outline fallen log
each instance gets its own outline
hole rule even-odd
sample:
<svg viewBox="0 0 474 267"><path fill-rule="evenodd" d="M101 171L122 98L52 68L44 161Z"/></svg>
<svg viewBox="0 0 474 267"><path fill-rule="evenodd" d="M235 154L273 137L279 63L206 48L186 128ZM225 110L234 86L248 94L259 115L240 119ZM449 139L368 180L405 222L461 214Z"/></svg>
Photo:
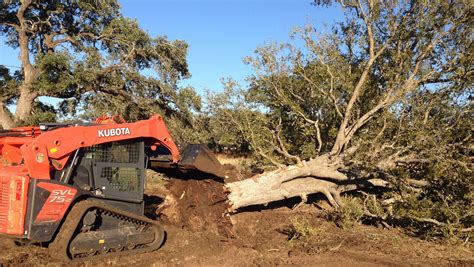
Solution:
<svg viewBox="0 0 474 267"><path fill-rule="evenodd" d="M340 197L340 193L347 191L354 190L362 186L373 185L385 185L380 181L374 181L371 184L369 180L351 180L343 173L337 170L342 166L340 158L332 158L327 155L325 155L300 164L284 167L276 170L257 175L247 179L226 184L225 189L228 193L228 201L229 211L232 212L240 208L252 205L256 205L267 204L271 202L293 197L300 197L305 203L309 194L322 193L327 198L331 205L337 207L341 205Z"/></svg>

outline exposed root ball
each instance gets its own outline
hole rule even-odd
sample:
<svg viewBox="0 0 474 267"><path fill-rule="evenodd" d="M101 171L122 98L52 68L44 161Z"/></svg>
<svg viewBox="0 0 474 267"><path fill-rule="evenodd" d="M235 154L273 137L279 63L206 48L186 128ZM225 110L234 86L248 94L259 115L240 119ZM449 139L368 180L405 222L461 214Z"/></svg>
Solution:
<svg viewBox="0 0 474 267"><path fill-rule="evenodd" d="M232 224L227 214L226 196L223 190L223 184L214 180L209 179L201 180L192 180L170 179L165 186L169 194L166 198L173 200L169 206L162 210L160 215L173 224L194 231L205 231L214 233L226 237L233 237L232 230Z"/></svg>

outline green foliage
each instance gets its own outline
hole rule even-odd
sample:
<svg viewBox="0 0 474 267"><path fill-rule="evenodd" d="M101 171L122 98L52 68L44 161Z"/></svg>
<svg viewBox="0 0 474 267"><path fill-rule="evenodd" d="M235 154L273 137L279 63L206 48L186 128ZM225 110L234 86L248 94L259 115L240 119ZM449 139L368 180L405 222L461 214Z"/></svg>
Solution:
<svg viewBox="0 0 474 267"><path fill-rule="evenodd" d="M445 202L438 202L428 199L412 197L402 202L397 204L394 208L396 220L396 224L404 227L417 235L422 236L428 239L443 238L449 238L454 241L464 241L470 235L472 235L472 231L462 231L462 229L466 229L473 226L474 214L472 208L468 208L460 203L454 203L450 205Z"/></svg>
<svg viewBox="0 0 474 267"><path fill-rule="evenodd" d="M392 192L391 197L401 198L393 207L393 214L384 213L383 217L388 215L398 218L394 223L410 229L413 233L427 238L444 237L466 239L466 233L460 230L472 227L474 183L471 160L472 154L472 130L473 119L470 114L472 107L465 97L466 90L457 91L456 86L435 92L427 90L412 95L398 106L397 117L390 113L386 113L379 117L369 128L386 128L383 132L378 131L369 131L361 136L361 152L352 159L358 162L363 162L366 169L381 178L388 180L396 186L397 192ZM410 185L409 180L426 181L427 185L421 189Z"/></svg>
<svg viewBox="0 0 474 267"><path fill-rule="evenodd" d="M16 72L12 75L9 70L9 69L2 65L0 65L0 102L1 102L8 105L13 103L13 100L16 94L16 91L19 84L19 79L21 79L21 74L20 72Z"/></svg>
<svg viewBox="0 0 474 267"><path fill-rule="evenodd" d="M364 210L364 206L361 199L356 197L343 197L342 207L326 212L325 216L328 220L333 221L337 225L342 228L350 228L360 223L365 213Z"/></svg>
<svg viewBox="0 0 474 267"><path fill-rule="evenodd" d="M34 103L34 106L32 111L32 115L31 115L26 119L28 120L23 121L20 123L18 123L18 126L25 126L38 125L41 123L56 122L57 120L57 116L55 110L53 106L44 104L38 101Z"/></svg>
<svg viewBox="0 0 474 267"><path fill-rule="evenodd" d="M37 68L43 70L37 79L33 83L33 87L40 95L51 95L62 98L70 98L76 95L76 81L73 71L73 56L66 51L61 51L56 53L38 54L36 61Z"/></svg>
<svg viewBox="0 0 474 267"><path fill-rule="evenodd" d="M204 126L203 119L206 119L196 115L190 123L191 125L187 124L180 119L174 116L172 116L166 120L166 124L169 131L170 131L171 135L176 143L182 146L188 144L207 143L210 137Z"/></svg>
<svg viewBox="0 0 474 267"><path fill-rule="evenodd" d="M367 196L366 196L363 204L364 206L365 212L364 210L364 215L371 214L376 216L380 218L385 218L387 215L387 210L377 198L376 195L369 195Z"/></svg>
<svg viewBox="0 0 474 267"><path fill-rule="evenodd" d="M288 241L290 244L297 241L304 241L310 238L318 233L317 229L312 227L306 218L296 217L291 219L291 223L288 227L287 229L282 230L283 233L288 236Z"/></svg>

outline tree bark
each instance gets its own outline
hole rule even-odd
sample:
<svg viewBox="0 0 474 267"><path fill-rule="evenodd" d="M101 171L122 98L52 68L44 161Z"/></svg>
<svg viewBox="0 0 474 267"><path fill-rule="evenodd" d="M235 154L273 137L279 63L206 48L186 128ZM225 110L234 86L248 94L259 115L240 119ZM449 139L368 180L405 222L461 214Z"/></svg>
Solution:
<svg viewBox="0 0 474 267"><path fill-rule="evenodd" d="M315 159L299 164L277 169L277 170L257 175L251 178L231 183L225 184L225 189L229 192L228 196L229 210L234 211L239 208L251 205L265 204L282 199L299 196L305 201L308 194L323 193L332 205L336 206L340 205L338 182L346 181L348 179L346 175L337 170L341 165L340 158L331 158L326 154Z"/></svg>
<svg viewBox="0 0 474 267"><path fill-rule="evenodd" d="M38 75L38 72L32 64L30 60L29 43L28 29L28 25L26 20L24 16L25 12L29 7L31 0L23 0L19 9L17 13L17 17L20 25L17 29L18 33L18 40L20 52L19 58L21 62L23 71L24 78L19 88L19 97L15 113L15 121L22 121L26 119L31 114L33 103L37 96L37 94L32 91L32 84L36 79Z"/></svg>
<svg viewBox="0 0 474 267"><path fill-rule="evenodd" d="M279 184L260 181L261 182L256 182L251 178L247 180L231 183L226 185L226 189L231 193L228 195L229 203L229 211L234 211L240 208L252 205L263 205L280 200L299 196L305 202L308 195L316 193L323 193L331 204L334 206L339 206L339 193L337 190L337 186L335 183L311 177L306 177L304 178L295 179Z"/></svg>
<svg viewBox="0 0 474 267"><path fill-rule="evenodd" d="M3 129L9 129L14 127L14 122L12 118L12 115L3 102L0 102L0 125L1 125Z"/></svg>
<svg viewBox="0 0 474 267"><path fill-rule="evenodd" d="M294 197L300 197L303 203L307 201L307 196L316 193L322 193L333 207L338 207L342 206L340 194L344 192L376 187L389 188L392 186L389 182L379 179L344 179L346 180L333 179L323 176L319 177L311 176L290 178L283 168L278 170L262 174L243 180L226 184L225 189L228 193L228 212L235 212L240 208L255 205L265 205L272 202ZM310 167L315 168L320 168L324 169L328 166L315 164ZM331 170L326 173L331 173L335 170ZM301 169L307 169L304 165Z"/></svg>
<svg viewBox="0 0 474 267"><path fill-rule="evenodd" d="M36 94L32 93L30 87L31 89L31 81L29 84L25 79L20 87L20 96L17 103L16 107L15 116L15 121L18 122L26 120L31 114L32 109L34 101L37 97Z"/></svg>

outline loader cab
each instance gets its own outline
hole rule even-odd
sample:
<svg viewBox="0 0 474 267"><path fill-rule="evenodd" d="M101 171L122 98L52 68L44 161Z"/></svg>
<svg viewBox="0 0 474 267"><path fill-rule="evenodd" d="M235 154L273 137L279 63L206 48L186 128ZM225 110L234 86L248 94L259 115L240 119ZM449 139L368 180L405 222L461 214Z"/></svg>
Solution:
<svg viewBox="0 0 474 267"><path fill-rule="evenodd" d="M80 149L71 160L70 166L63 171L59 180L72 185L96 197L114 200L127 201L137 203L142 202L143 197L145 170L145 163L144 142L140 139L133 139L123 141L106 143ZM67 174L70 170L70 175Z"/></svg>

